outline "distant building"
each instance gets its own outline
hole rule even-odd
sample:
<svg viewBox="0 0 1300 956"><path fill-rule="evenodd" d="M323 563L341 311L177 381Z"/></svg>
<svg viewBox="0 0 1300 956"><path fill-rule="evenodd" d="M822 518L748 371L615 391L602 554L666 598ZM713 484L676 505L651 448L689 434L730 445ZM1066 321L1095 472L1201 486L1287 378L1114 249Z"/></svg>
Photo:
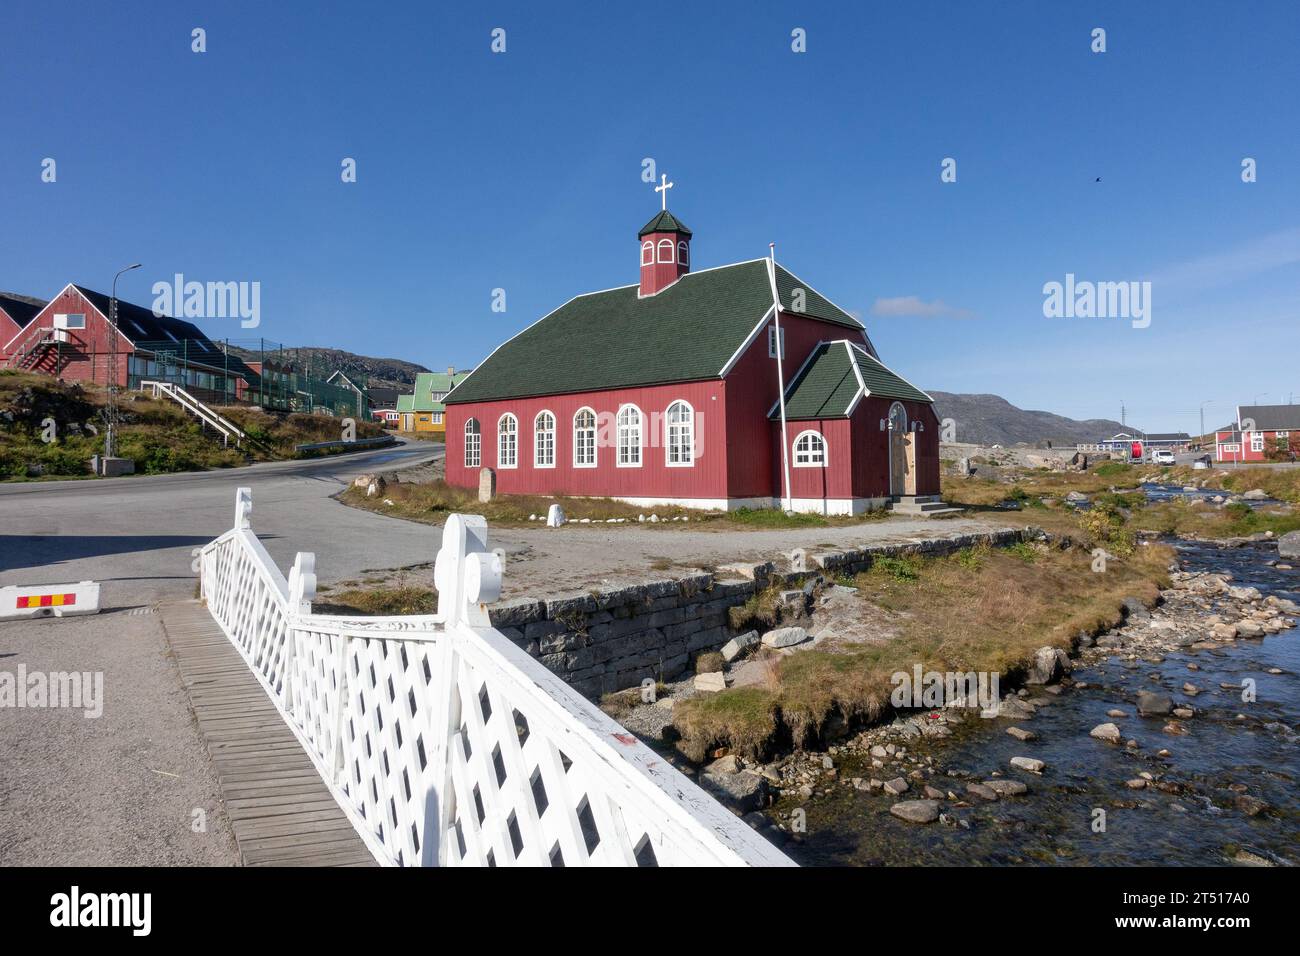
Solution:
<svg viewBox="0 0 1300 956"><path fill-rule="evenodd" d="M469 370L456 371L454 367L449 367L445 373L439 372L418 373L413 392L405 409L399 408L402 430L419 432L446 433L444 400L453 387L469 376Z"/></svg>
<svg viewBox="0 0 1300 956"><path fill-rule="evenodd" d="M43 300L11 293L0 293L0 365L8 355L7 349L9 342L17 336L44 307L47 303Z"/></svg>
<svg viewBox="0 0 1300 956"><path fill-rule="evenodd" d="M135 388L144 380L166 380L180 385L207 402L225 397L233 400L242 382L254 373L243 361L223 350L193 323L165 316L155 316L151 310L118 298L116 333L110 320L111 306L108 295L69 283L55 298L37 311L5 345L5 367L50 374L63 379ZM12 300L4 308L12 321Z"/></svg>
<svg viewBox="0 0 1300 956"><path fill-rule="evenodd" d="M1192 438L1188 433L1147 433L1135 430L1134 432L1122 432L1088 446L1079 446L1083 450L1093 450L1107 452L1129 452L1134 442L1141 442L1144 450L1155 449L1165 449L1173 451L1186 451L1190 446Z"/></svg>
<svg viewBox="0 0 1300 956"><path fill-rule="evenodd" d="M1258 462L1284 460L1295 460L1300 453L1300 405L1239 406L1235 422L1216 431L1215 456L1217 462Z"/></svg>
<svg viewBox="0 0 1300 956"><path fill-rule="evenodd" d="M367 395L371 409L375 411L396 409L399 393L398 388L370 386L366 390Z"/></svg>
<svg viewBox="0 0 1300 956"><path fill-rule="evenodd" d="M0 294L0 367L42 373L66 380L136 389L145 381L162 381L179 385L200 401L216 404L251 404L277 411L321 412L342 416L363 416L364 403L356 389L341 382L333 385L309 373L282 348L242 353L258 359L245 361L229 344L216 342L192 322L163 315L119 297L115 330L111 318L112 309L110 296L75 284L68 284L49 303L11 294Z"/></svg>

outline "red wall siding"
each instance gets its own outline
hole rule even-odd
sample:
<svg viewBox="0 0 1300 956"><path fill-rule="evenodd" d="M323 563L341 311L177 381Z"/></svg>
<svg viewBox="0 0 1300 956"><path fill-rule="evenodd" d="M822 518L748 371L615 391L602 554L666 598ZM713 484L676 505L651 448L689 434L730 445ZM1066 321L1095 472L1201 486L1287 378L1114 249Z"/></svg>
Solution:
<svg viewBox="0 0 1300 956"><path fill-rule="evenodd" d="M111 352L113 333L109 323L80 293L72 289L67 289L40 311L8 348L11 355L21 352L25 343L35 342L51 330L55 313L85 313L86 329L68 331L69 341L56 348L47 348L39 363L26 367L30 370L57 375L68 381L91 381L106 385L111 374L112 362ZM127 357L134 351L130 341L119 334L117 338L117 384L126 385Z"/></svg>
<svg viewBox="0 0 1300 956"><path fill-rule="evenodd" d="M889 495L889 465L888 450L889 432L880 430L879 421L887 418L895 399L868 396L860 402L853 416L853 429L855 457L854 492L857 497L881 497ZM940 493L939 423L931 405L923 402L902 401L909 423L917 419L924 424L924 430L916 434L916 495L934 495Z"/></svg>
<svg viewBox="0 0 1300 956"><path fill-rule="evenodd" d="M737 361L724 381L727 390L728 490L731 497L741 498L780 495L781 475L770 466L775 453L779 453L779 429L774 433L768 423L768 414L779 393L774 361L768 355L767 328L773 324L770 320ZM786 345L782 365L786 386L818 342L848 338L859 341L862 337L848 329L808 317L782 311L781 323Z"/></svg>
<svg viewBox="0 0 1300 956"><path fill-rule="evenodd" d="M8 353L6 349L7 344L20 330L18 324L2 309L0 309L0 359L6 357Z"/></svg>
<svg viewBox="0 0 1300 956"><path fill-rule="evenodd" d="M499 493L517 494L677 498L726 498L727 443L722 383L718 380L535 398L447 405L447 481L455 486L478 487L479 467L464 467L464 424L471 416L479 419L482 437L482 465L495 469ZM697 458L693 467L666 467L662 415L673 400L684 399L695 409ZM642 463L639 468L617 467L613 417L624 403L634 404L642 411ZM598 416L597 468L573 468L573 416L583 406L591 407ZM556 461L554 469L533 467L533 419L544 408L556 416ZM518 418L518 468L497 467L497 422L508 411ZM658 436L653 436L652 413L659 413Z"/></svg>
<svg viewBox="0 0 1300 956"><path fill-rule="evenodd" d="M787 421L792 498L847 499L854 497L853 472L855 457L849 419L821 419L817 420ZM827 468L795 467L793 447L800 433L810 429L820 432L825 439L827 447ZM779 496L783 464L779 456L780 440L780 422L773 422L770 427L775 460L774 465L778 490L773 493Z"/></svg>

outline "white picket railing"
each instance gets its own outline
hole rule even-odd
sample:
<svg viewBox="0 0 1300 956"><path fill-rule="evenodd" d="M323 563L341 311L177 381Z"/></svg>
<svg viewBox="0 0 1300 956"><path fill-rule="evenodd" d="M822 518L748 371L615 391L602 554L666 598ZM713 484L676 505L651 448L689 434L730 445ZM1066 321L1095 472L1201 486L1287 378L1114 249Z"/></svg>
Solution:
<svg viewBox="0 0 1300 956"><path fill-rule="evenodd" d="M181 386L173 382L148 380L140 382L140 389L150 391L154 398L169 398L179 404L184 409L214 429L222 437L223 445L228 445L230 439L234 437L237 447L248 437L233 423L199 400Z"/></svg>
<svg viewBox="0 0 1300 956"><path fill-rule="evenodd" d="M239 488L233 528L201 550L201 589L211 614L240 652L305 747L331 791L379 862L394 865L792 865L790 860L636 738L488 624L487 605L500 594L501 559L489 551L483 517L451 515L434 565L439 607L435 615L357 618L313 614L309 605L315 594L314 555L299 552L287 582L251 529L251 489Z"/></svg>

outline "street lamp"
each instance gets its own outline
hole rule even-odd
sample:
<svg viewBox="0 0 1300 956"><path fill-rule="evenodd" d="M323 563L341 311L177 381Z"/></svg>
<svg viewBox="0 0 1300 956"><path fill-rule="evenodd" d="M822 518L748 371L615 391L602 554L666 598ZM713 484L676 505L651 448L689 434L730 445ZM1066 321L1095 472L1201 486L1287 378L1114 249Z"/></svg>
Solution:
<svg viewBox="0 0 1300 956"><path fill-rule="evenodd" d="M141 267L142 263L135 263L118 271L113 279L110 304L110 321L111 329L110 352L110 370L108 404L108 420L104 451L104 459L115 457L115 447L116 398L117 382L117 349L118 331L116 285L118 278L124 273Z"/></svg>

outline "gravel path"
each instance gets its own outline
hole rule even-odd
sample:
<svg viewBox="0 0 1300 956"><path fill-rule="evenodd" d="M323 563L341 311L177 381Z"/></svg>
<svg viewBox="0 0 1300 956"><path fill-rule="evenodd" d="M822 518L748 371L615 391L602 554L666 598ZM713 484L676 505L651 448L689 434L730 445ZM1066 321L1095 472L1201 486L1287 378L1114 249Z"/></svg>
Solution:
<svg viewBox="0 0 1300 956"><path fill-rule="evenodd" d="M200 740L157 614L132 614L124 611L97 616L0 623L0 672L16 675L21 664L28 674L75 670L102 674L102 716L88 720L81 709L0 707L0 866L29 865L89 866L112 865L237 865L233 836L222 813L217 783ZM206 832L194 832L195 809L206 815Z"/></svg>

